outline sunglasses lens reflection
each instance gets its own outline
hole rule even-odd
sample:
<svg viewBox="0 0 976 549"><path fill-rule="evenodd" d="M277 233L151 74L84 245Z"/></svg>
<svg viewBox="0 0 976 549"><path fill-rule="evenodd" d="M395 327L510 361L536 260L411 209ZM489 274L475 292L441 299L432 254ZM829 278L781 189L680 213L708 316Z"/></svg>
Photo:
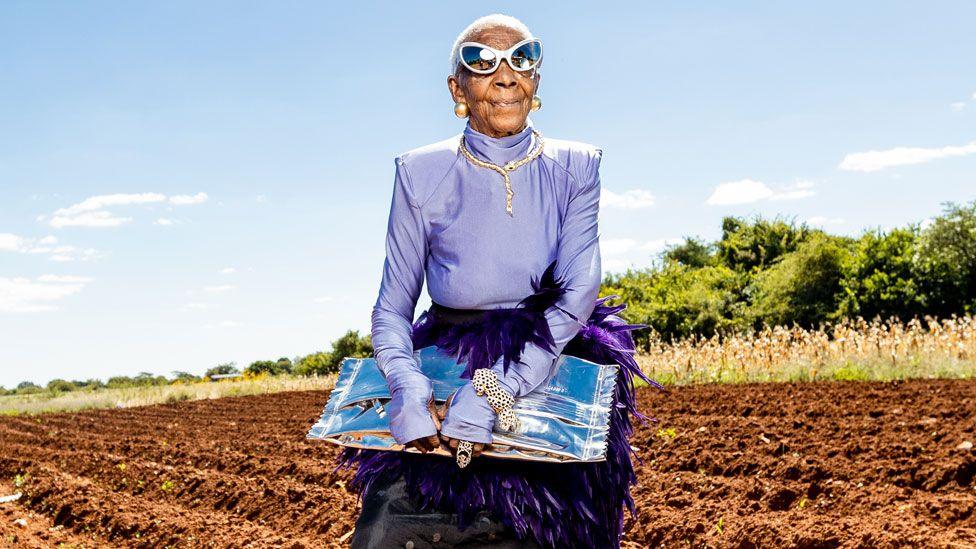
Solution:
<svg viewBox="0 0 976 549"><path fill-rule="evenodd" d="M496 66L497 60L494 52L488 49L476 46L469 46L461 47L460 55L463 62L466 66L474 70L491 70Z"/></svg>
<svg viewBox="0 0 976 549"><path fill-rule="evenodd" d="M541 43L536 41L525 44L516 49L511 55L512 65L518 70L527 70L532 68L538 62L541 57Z"/></svg>

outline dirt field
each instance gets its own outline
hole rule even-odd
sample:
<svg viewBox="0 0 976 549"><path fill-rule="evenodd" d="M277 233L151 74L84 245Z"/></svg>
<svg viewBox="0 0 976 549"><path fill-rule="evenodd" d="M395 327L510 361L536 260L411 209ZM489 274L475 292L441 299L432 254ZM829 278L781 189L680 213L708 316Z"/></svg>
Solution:
<svg viewBox="0 0 976 549"><path fill-rule="evenodd" d="M679 388L666 395L652 389L641 389L642 408L660 421L639 430L632 441L641 455L638 517L627 522L626 547L976 547L976 452L959 444L976 440L976 381L914 381L901 383L760 384ZM332 474L336 448L303 438L325 403L326 392L295 392L125 409L0 419L0 497L14 492L17 474L24 495L18 502L0 503L0 542L20 547L51 547L61 543L87 547L308 547L341 546L349 537L357 510L357 499L343 488L348 473Z"/></svg>

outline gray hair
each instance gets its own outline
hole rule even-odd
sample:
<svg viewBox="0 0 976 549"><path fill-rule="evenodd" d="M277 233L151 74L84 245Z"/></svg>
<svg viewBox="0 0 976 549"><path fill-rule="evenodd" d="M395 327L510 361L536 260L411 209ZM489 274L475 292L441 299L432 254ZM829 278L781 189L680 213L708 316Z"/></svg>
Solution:
<svg viewBox="0 0 976 549"><path fill-rule="evenodd" d="M488 28L503 27L509 28L517 31L521 33L527 38L535 38L527 26L517 18L503 14L495 13L478 18L467 26L457 37L452 47L450 59L450 69L452 74L456 74L460 63L458 59L458 51L461 43L468 41L477 34Z"/></svg>

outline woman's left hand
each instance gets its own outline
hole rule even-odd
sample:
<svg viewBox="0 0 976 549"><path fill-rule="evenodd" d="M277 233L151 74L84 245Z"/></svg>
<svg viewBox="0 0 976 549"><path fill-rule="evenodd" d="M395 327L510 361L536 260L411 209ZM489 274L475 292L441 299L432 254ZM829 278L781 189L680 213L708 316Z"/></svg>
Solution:
<svg viewBox="0 0 976 549"><path fill-rule="evenodd" d="M439 433L440 439L443 445L447 446L450 450L452 455L456 457L457 448L460 441L458 440ZM476 442L472 444L472 459L478 456L491 445ZM447 411L451 404L454 395L452 394L446 401L442 407L438 409L438 418L442 421L445 419Z"/></svg>

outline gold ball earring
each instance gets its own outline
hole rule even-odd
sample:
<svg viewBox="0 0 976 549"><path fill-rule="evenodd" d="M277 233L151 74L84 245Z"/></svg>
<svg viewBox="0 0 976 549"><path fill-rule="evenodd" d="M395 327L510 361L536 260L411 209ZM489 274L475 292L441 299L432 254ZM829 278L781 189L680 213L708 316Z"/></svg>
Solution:
<svg viewBox="0 0 976 549"><path fill-rule="evenodd" d="M531 111L536 111L542 108L542 103L541 99L538 95L534 95L531 100Z"/></svg>
<svg viewBox="0 0 976 549"><path fill-rule="evenodd" d="M454 111L455 115L459 118L466 118L469 114L469 110L467 104L463 102L456 102L454 107Z"/></svg>

